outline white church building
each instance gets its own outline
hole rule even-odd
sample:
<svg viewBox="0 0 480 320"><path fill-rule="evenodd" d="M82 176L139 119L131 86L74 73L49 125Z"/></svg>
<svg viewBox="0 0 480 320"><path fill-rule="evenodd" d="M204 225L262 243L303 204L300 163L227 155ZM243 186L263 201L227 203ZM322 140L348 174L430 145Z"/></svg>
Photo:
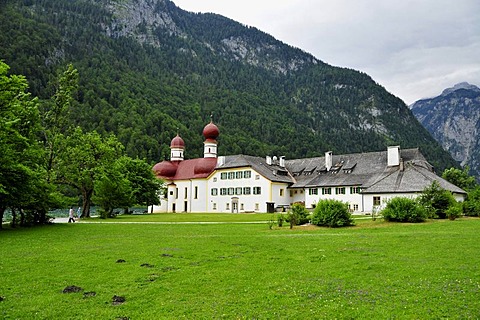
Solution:
<svg viewBox="0 0 480 320"><path fill-rule="evenodd" d="M217 156L219 128L211 122L204 127L204 158L184 160L185 143L178 134L170 143L170 160L157 163L153 168L154 174L165 182L165 192L161 195L160 206L149 207L149 212L174 212L197 213L207 212L232 213L272 212L285 210L294 203L304 203L306 208L313 209L320 199L335 199L348 203L352 213L357 214L371 213L374 209L382 206L391 197L416 197L436 180L442 188L451 191L457 200L464 200L466 192L438 176L434 172L432 167L417 148L401 150L399 146L388 147L386 151L340 155L335 155L330 151L326 152L324 157L288 160L283 157L268 156L264 158L245 155Z"/></svg>

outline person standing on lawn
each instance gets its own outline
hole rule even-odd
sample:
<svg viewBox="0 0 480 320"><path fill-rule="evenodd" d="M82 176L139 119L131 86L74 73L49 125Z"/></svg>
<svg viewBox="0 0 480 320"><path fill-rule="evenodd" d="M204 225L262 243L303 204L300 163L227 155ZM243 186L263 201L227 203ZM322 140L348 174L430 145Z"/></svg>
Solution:
<svg viewBox="0 0 480 320"><path fill-rule="evenodd" d="M74 217L74 213L73 208L72 206L69 210L69 218L68 223L75 222Z"/></svg>

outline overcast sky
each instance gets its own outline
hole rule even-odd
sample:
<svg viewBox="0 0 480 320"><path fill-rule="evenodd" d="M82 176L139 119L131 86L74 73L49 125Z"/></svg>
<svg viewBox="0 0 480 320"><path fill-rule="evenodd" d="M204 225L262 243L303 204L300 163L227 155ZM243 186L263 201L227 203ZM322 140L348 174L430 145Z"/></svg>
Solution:
<svg viewBox="0 0 480 320"><path fill-rule="evenodd" d="M302 0L172 0L176 5L185 10L195 12L213 12L261 30L288 44L299 48L312 54L317 58L331 65L352 68L366 73L392 93L410 104L422 98L437 96L445 89L463 81L480 86L480 0Z"/></svg>

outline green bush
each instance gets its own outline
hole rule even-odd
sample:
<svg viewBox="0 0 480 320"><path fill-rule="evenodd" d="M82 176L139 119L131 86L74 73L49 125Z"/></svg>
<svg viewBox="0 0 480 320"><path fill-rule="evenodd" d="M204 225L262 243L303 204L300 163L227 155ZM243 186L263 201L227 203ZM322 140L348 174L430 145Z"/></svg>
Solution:
<svg viewBox="0 0 480 320"><path fill-rule="evenodd" d="M380 213L386 221L405 222L422 222L426 220L428 213L426 209L419 202L415 200L410 198L400 197L396 197L391 199L387 202L386 206Z"/></svg>
<svg viewBox="0 0 480 320"><path fill-rule="evenodd" d="M319 201L313 213L312 219L312 223L318 226L339 227L349 226L354 225L354 221L349 210L348 204L337 200L329 199L325 199Z"/></svg>
<svg viewBox="0 0 480 320"><path fill-rule="evenodd" d="M446 211L446 215L449 220L454 220L459 217L462 216L463 212L463 210L462 203L459 203L457 202L449 207Z"/></svg>
<svg viewBox="0 0 480 320"><path fill-rule="evenodd" d="M300 203L294 203L289 211L285 217L285 221L290 223L291 227L294 225L301 225L309 222L310 220L310 212L306 209L304 205Z"/></svg>
<svg viewBox="0 0 480 320"><path fill-rule="evenodd" d="M475 189L471 190L468 194L466 201L464 201L463 206L463 210L465 215L468 216L480 216L480 187L476 187Z"/></svg>
<svg viewBox="0 0 480 320"><path fill-rule="evenodd" d="M425 189L419 199L420 204L427 208L429 218L436 218L445 219L447 216L447 210L451 205L455 205L456 201L452 194L448 191L441 188L438 182L434 181L430 186Z"/></svg>

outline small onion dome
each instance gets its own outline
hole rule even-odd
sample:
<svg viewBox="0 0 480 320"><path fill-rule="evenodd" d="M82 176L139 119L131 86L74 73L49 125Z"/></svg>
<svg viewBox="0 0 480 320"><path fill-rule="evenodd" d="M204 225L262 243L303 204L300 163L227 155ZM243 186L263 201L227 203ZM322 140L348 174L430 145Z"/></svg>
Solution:
<svg viewBox="0 0 480 320"><path fill-rule="evenodd" d="M170 146L172 148L184 148L185 146L184 140L177 134L177 136L172 139Z"/></svg>
<svg viewBox="0 0 480 320"><path fill-rule="evenodd" d="M198 159L197 163L195 165L194 170L194 174L197 175L206 174L210 174L215 168L217 163L217 159L215 158L200 158L202 159Z"/></svg>
<svg viewBox="0 0 480 320"><path fill-rule="evenodd" d="M219 135L219 129L212 121L204 127L203 131L203 135L206 140L216 140L216 139Z"/></svg>
<svg viewBox="0 0 480 320"><path fill-rule="evenodd" d="M159 163L158 163L154 166L152 170L156 176L167 177L171 177L175 176L178 167L171 162L169 161L163 161Z"/></svg>

